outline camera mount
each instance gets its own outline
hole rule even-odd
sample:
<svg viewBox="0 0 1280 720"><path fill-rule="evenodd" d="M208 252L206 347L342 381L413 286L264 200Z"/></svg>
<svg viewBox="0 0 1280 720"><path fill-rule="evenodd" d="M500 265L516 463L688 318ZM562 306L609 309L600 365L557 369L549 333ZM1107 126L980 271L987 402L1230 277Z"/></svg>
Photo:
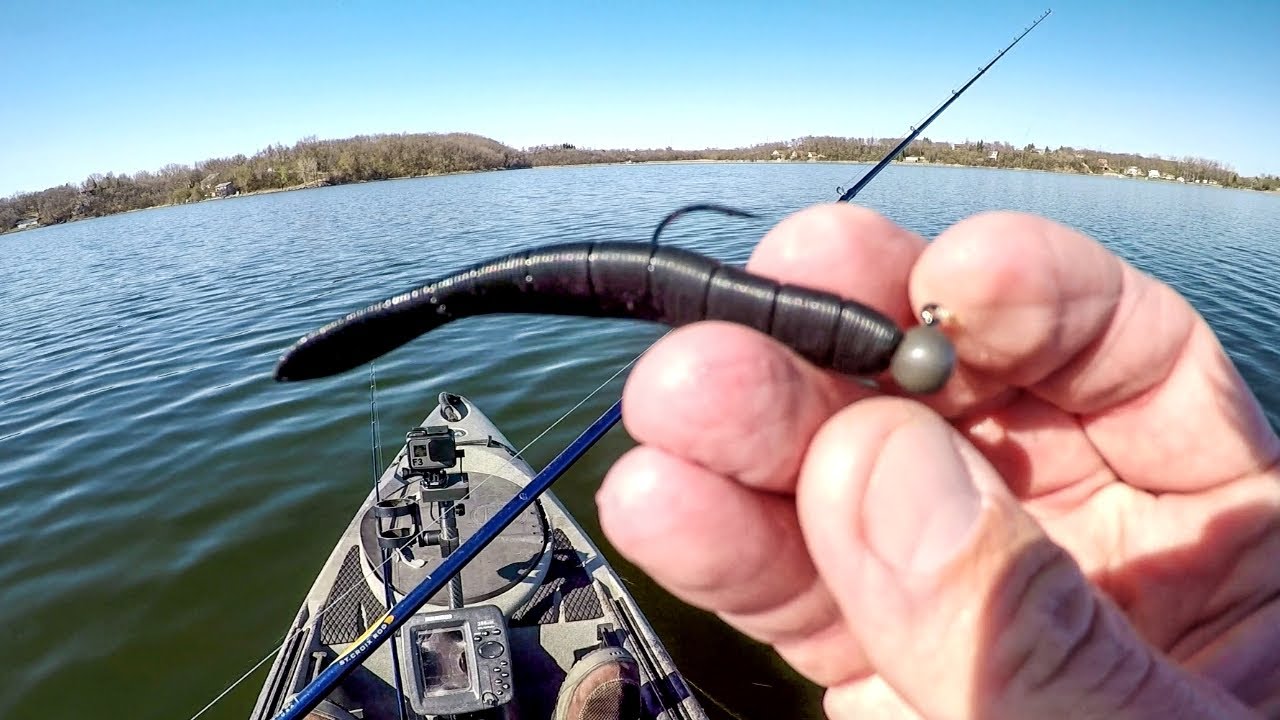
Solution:
<svg viewBox="0 0 1280 720"><path fill-rule="evenodd" d="M466 453L458 448L452 430L447 426L414 427L406 436L406 450L407 468L404 477L411 482L416 476L420 481L420 502L437 507L440 524L440 531L427 530L421 535L423 545L439 545L442 558L446 558L459 547L459 537L456 518L465 514L465 506L460 502L468 496L470 490L467 473L450 471ZM464 601L461 573L450 580L450 608L462 608Z"/></svg>

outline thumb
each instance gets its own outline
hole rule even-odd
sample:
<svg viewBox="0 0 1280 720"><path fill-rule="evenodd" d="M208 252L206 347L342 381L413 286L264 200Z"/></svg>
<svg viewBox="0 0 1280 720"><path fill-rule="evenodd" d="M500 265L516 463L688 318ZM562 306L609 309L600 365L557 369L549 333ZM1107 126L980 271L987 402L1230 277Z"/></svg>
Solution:
<svg viewBox="0 0 1280 720"><path fill-rule="evenodd" d="M1185 718L1251 716L1222 689L1179 668L1139 637L1120 610L1093 588L1071 556L1052 542L1009 492L991 465L944 421L922 405L900 398L878 398L856 403L829 420L810 445L797 490L799 517L810 552L875 673L904 703L926 718L1136 717ZM827 708L843 717L882 716L883 707L856 707L868 697L865 678L828 690Z"/></svg>

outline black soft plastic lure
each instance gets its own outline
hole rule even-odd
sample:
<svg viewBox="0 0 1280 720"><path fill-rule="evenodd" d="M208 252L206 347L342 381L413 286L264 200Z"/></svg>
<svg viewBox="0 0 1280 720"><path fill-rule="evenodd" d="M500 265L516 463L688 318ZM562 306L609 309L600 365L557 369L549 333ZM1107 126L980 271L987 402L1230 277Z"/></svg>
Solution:
<svg viewBox="0 0 1280 720"><path fill-rule="evenodd" d="M954 366L954 352L948 339L935 327L925 324L903 333L888 317L865 305L824 292L776 282L688 250L651 243L603 242L562 244L517 252L478 264L350 314L301 338L280 360L274 377L287 382L324 377L351 370L454 320L485 314L525 313L646 320L677 327L703 320L729 321L751 327L778 340L818 366L854 375L871 376L888 370L899 388L912 393L934 393L946 383Z"/></svg>

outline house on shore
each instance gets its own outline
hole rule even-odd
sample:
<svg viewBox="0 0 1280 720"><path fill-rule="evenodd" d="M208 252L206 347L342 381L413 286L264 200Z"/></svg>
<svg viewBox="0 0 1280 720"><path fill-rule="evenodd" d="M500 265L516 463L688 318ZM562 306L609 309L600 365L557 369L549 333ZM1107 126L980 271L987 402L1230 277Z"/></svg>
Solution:
<svg viewBox="0 0 1280 720"><path fill-rule="evenodd" d="M38 216L33 216L19 221L15 227L16 230L22 230L39 226Z"/></svg>
<svg viewBox="0 0 1280 720"><path fill-rule="evenodd" d="M1155 169L1150 169L1147 174L1148 179L1160 179L1161 175L1159 171Z"/></svg>
<svg viewBox="0 0 1280 720"><path fill-rule="evenodd" d="M1138 167L1134 166L1129 166L1124 172L1125 175L1133 177L1137 177L1140 175L1140 171Z"/></svg>
<svg viewBox="0 0 1280 720"><path fill-rule="evenodd" d="M213 197L219 198L223 198L231 196L237 193L238 190L232 181L216 184L213 191Z"/></svg>

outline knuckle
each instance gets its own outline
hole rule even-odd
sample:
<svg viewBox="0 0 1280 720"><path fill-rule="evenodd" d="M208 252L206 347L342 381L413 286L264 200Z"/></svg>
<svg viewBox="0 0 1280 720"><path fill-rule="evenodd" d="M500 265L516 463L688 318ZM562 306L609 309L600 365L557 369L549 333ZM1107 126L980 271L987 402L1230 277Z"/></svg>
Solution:
<svg viewBox="0 0 1280 720"><path fill-rule="evenodd" d="M1002 597L997 600L992 617L992 654L986 691L991 697L1022 707L1052 699L1055 703L1083 710L1087 706L1094 706L1090 711L1114 710L1127 706L1151 678L1156 661L1116 608L1095 592L1074 561L1064 550L1046 540L1033 546L1015 561L1002 586Z"/></svg>

